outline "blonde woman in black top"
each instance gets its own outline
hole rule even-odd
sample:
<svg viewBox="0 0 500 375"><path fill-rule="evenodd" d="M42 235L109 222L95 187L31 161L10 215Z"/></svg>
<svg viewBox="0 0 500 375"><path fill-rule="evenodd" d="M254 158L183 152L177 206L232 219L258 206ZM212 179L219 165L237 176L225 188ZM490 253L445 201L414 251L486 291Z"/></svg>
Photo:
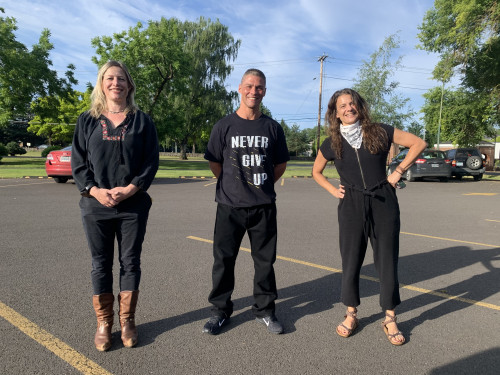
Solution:
<svg viewBox="0 0 500 375"><path fill-rule="evenodd" d="M159 166L159 149L155 125L149 116L138 109L134 101L135 85L126 67L118 61L109 61L99 69L96 85L92 93L91 109L78 117L73 141L72 156L72 169L75 182L82 196L80 206L83 224L92 258L93 305L97 318L97 329L94 340L97 350L106 352L111 346L111 330L113 322L113 266L115 237L118 243L118 256L120 264L120 281L118 299L122 342L125 347L135 346L138 339L134 318L138 297L141 273L140 260L148 216L152 201L146 192L153 180Z"/></svg>

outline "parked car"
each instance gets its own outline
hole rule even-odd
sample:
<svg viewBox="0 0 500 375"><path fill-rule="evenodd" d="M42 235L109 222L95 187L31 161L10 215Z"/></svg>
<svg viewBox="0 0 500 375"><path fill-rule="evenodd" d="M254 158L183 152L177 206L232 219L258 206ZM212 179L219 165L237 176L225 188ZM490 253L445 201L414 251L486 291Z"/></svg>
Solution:
<svg viewBox="0 0 500 375"><path fill-rule="evenodd" d="M451 163L451 168L452 176L460 180L464 176L473 176L475 181L480 181L482 178L485 171L485 163L479 150L475 148L459 148L448 150L447 156Z"/></svg>
<svg viewBox="0 0 500 375"><path fill-rule="evenodd" d="M418 157L415 162L405 173L402 177L411 182L417 179L427 177L438 178L445 183L451 175L451 163L446 157L445 151L426 149ZM387 170L387 174L390 175L404 159L409 151L408 149L404 149L396 156L391 161Z"/></svg>
<svg viewBox="0 0 500 375"><path fill-rule="evenodd" d="M49 147L49 146L45 144L41 144L43 145L40 145L36 147L38 151L39 150L43 150L48 147Z"/></svg>
<svg viewBox="0 0 500 375"><path fill-rule="evenodd" d="M48 177L52 177L56 183L65 183L72 178L71 159L71 154L72 146L68 146L60 150L55 150L50 152L47 156L45 164L46 172Z"/></svg>

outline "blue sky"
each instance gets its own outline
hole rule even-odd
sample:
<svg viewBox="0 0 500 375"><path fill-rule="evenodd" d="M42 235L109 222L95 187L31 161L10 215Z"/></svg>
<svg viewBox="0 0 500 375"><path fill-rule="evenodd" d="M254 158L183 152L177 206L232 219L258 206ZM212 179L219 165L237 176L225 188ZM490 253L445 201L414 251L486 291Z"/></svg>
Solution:
<svg viewBox="0 0 500 375"><path fill-rule="evenodd" d="M83 91L87 82L95 83L97 67L90 61L95 52L90 43L92 38L126 30L140 22L175 17L181 20L196 21L200 16L220 20L234 37L242 41L232 75L226 82L231 90L237 90L238 84L244 71L252 66L263 70L267 77L267 92L264 102L276 120L284 119L288 125L298 124L303 129L317 126L319 95L319 57L325 54L322 105L322 119L329 99L335 90L351 86L361 64L380 47L386 37L400 30L401 46L395 53L395 57L402 55L404 68L395 73L394 79L400 83L397 93L410 98L412 107L418 111L424 102L422 94L439 84L431 79L431 72L439 57L416 48L418 28L426 11L432 7L434 2L430 0L363 0L355 2L335 0L246 1L226 0L189 1L183 0L138 0L132 1L108 0L5 0L0 5L5 11L4 17L14 17L17 21L17 38L29 48L37 42L43 28L51 30L51 42L55 45L51 55L53 67L62 75L67 65L72 62L76 67L76 77L79 81L78 89Z"/></svg>

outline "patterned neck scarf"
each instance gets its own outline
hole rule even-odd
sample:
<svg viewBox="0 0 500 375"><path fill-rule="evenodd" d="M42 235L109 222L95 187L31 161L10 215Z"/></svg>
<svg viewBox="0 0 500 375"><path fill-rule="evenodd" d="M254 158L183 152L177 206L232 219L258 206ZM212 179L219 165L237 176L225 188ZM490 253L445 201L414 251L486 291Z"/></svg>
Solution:
<svg viewBox="0 0 500 375"><path fill-rule="evenodd" d="M341 134L353 148L358 149L361 147L363 136L359 120L357 122L351 125L345 125L347 126L342 125L340 126L340 130Z"/></svg>

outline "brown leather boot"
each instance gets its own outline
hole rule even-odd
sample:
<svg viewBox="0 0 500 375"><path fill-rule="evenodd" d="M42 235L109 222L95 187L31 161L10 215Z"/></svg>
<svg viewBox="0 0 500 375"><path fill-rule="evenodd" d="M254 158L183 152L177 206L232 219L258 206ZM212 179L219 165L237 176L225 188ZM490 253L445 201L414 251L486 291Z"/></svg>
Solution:
<svg viewBox="0 0 500 375"><path fill-rule="evenodd" d="M111 346L111 331L113 323L113 314L114 316L113 307L114 297L112 293L105 293L98 295L93 295L93 305L97 318L97 330L95 336L95 346L98 351L107 351Z"/></svg>
<svg viewBox="0 0 500 375"><path fill-rule="evenodd" d="M121 329L121 338L124 346L129 348L135 346L137 343L138 336L136 327L135 322L135 313L138 297L139 291L138 290L134 291L121 291L118 297L119 305L119 314Z"/></svg>

